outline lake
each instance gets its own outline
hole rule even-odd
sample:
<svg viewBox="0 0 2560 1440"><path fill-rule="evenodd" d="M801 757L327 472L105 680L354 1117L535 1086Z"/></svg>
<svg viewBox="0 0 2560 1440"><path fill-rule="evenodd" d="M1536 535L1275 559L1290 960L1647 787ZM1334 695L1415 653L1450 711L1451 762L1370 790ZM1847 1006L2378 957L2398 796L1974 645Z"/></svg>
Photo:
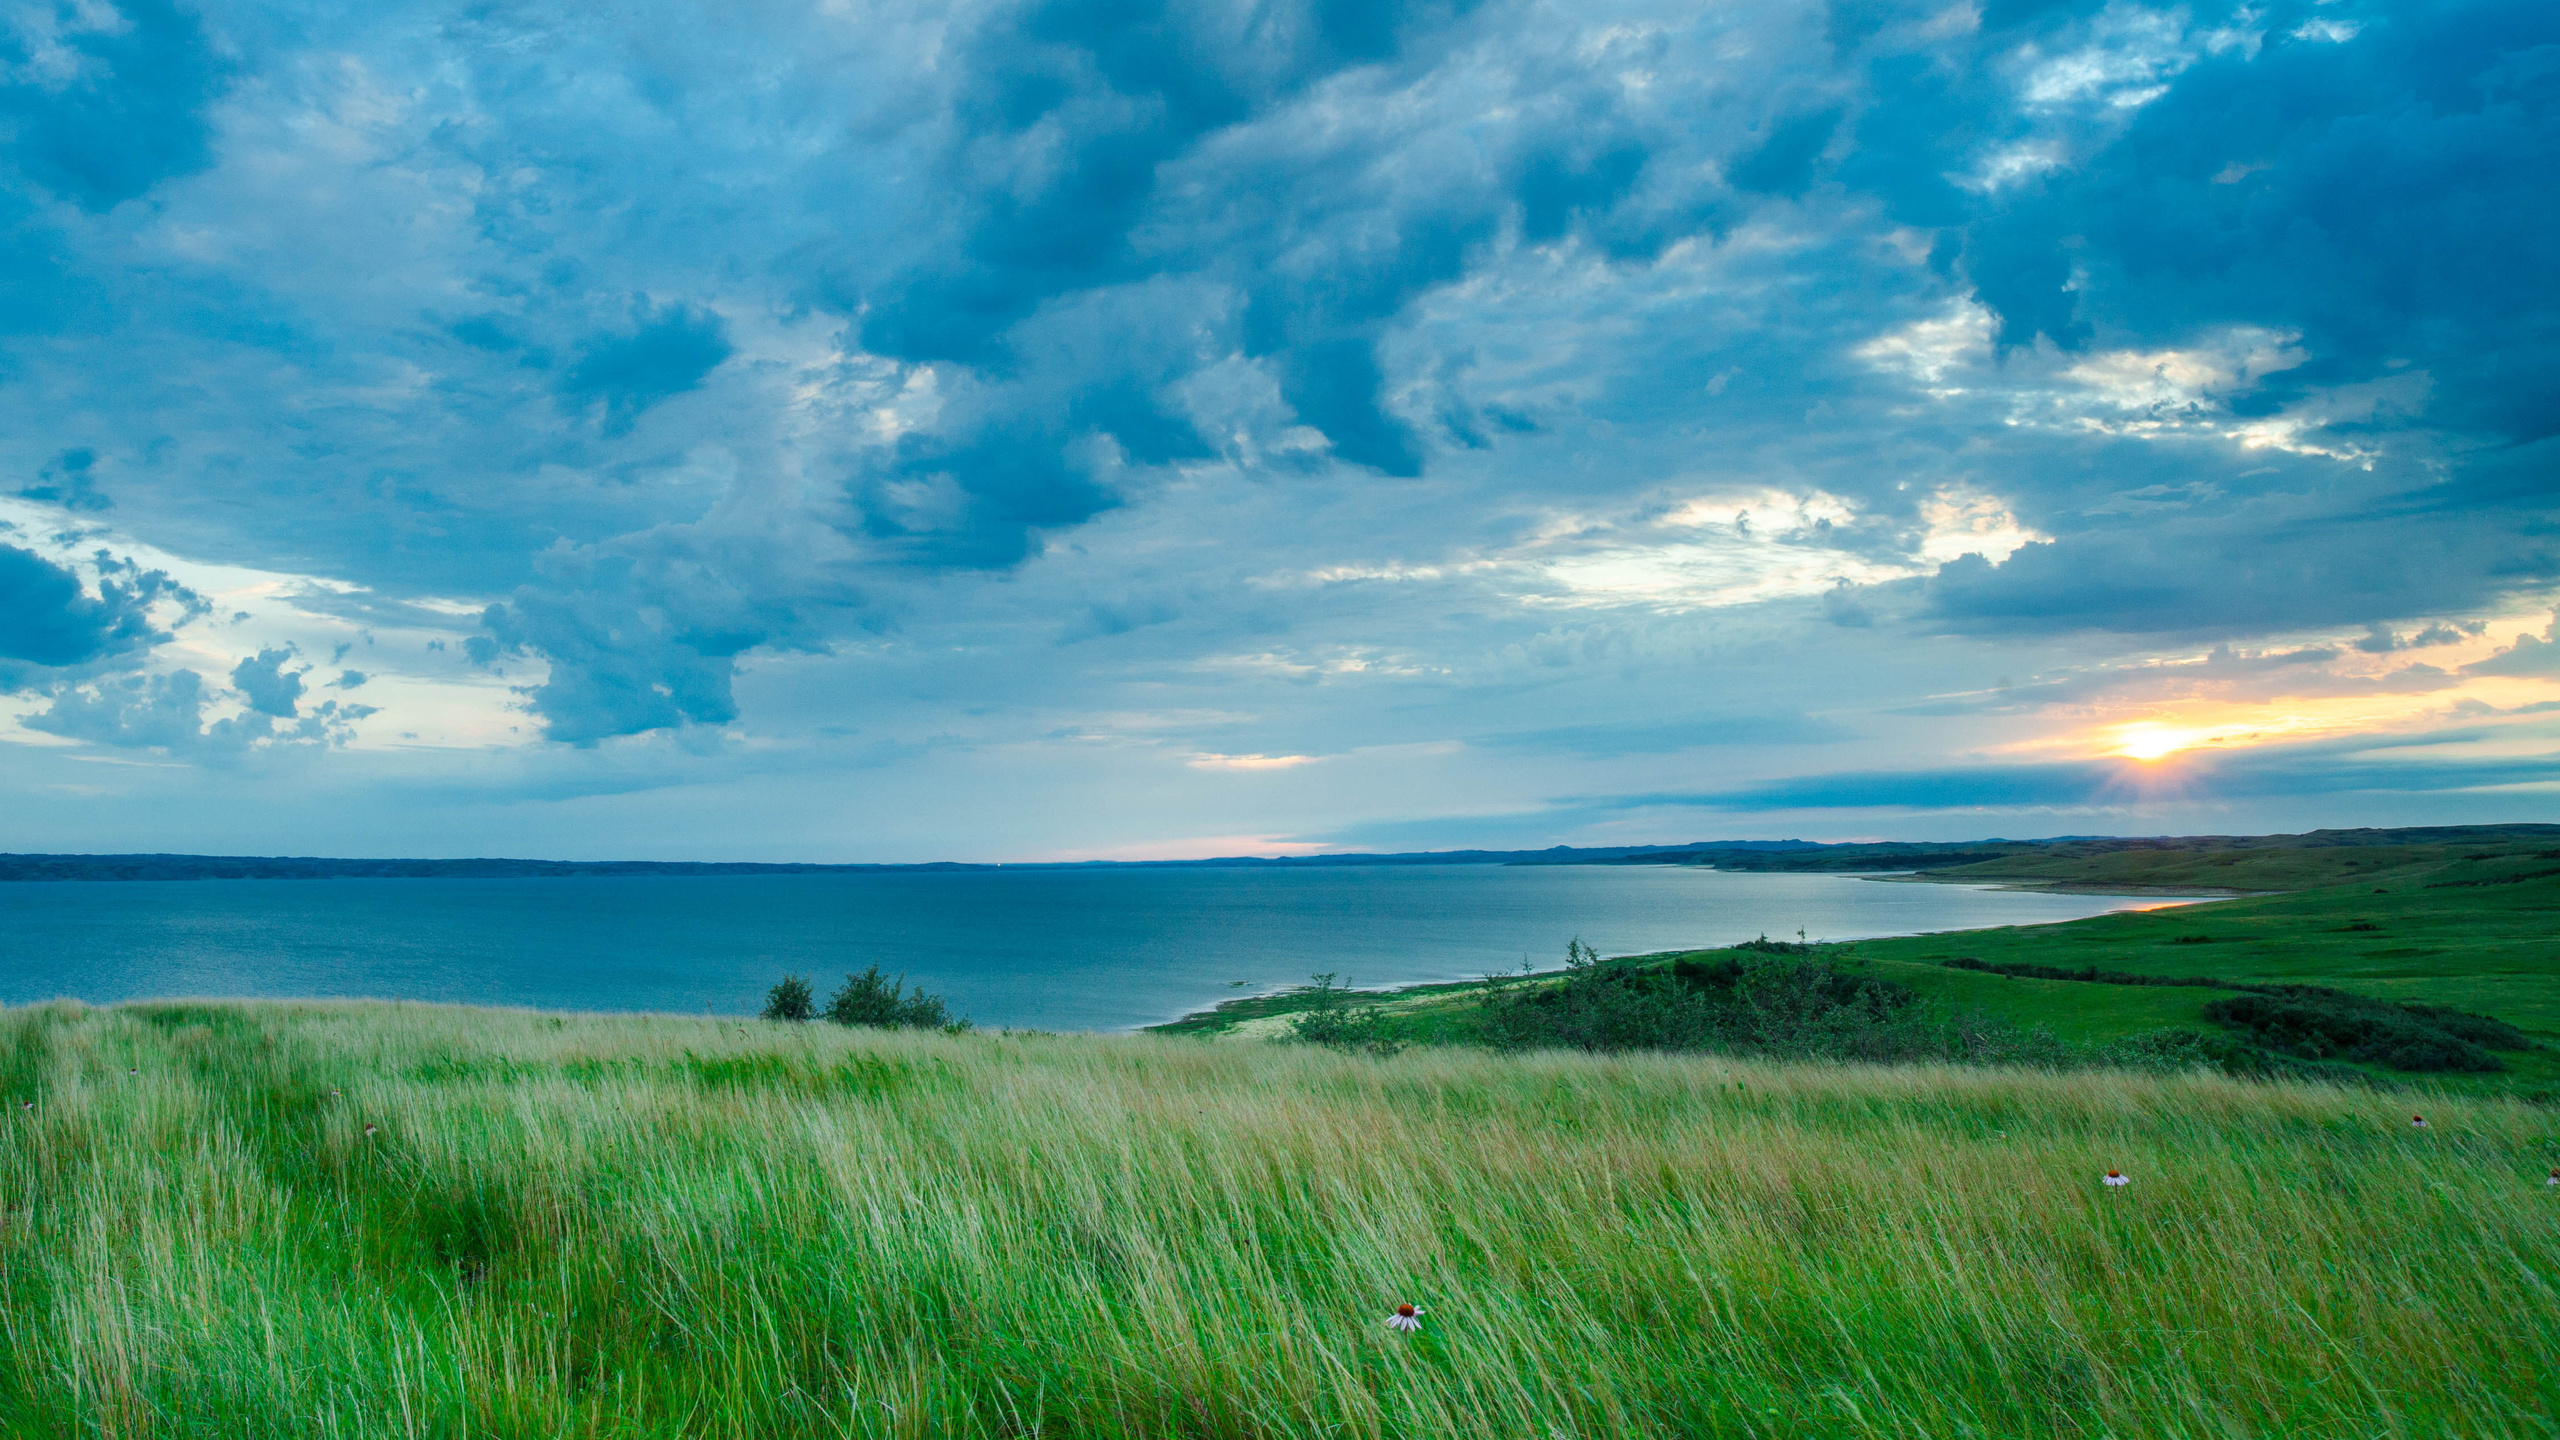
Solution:
<svg viewBox="0 0 2560 1440"><path fill-rule="evenodd" d="M2173 901L1666 867L1452 865L1283 869L1096 869L678 877L0 883L0 1001L17 1004L68 996L94 1003L169 996L358 996L580 1010L750 1014L784 972L808 974L823 999L844 973L875 962L939 993L980 1025L1110 1031L1164 1021L1230 998L1294 985L1323 970L1363 988L1468 978L1528 961L1551 969L1576 935L1610 955L1733 942L1760 934L1838 939L2055 921Z"/></svg>

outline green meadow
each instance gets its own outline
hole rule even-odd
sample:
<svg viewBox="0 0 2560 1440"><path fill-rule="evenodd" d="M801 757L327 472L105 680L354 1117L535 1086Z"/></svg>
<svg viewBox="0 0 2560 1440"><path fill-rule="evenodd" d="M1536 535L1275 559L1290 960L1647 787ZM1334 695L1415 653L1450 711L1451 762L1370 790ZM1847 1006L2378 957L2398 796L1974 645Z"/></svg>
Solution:
<svg viewBox="0 0 2560 1440"><path fill-rule="evenodd" d="M2560 1101L2560 853L2548 838L2522 842L2343 846L2273 846L2260 839L2074 855L2075 845L1907 879L1842 883L1943 883L1946 879L2091 889L2215 891L2228 896L2056 924L1940 933L1813 947L1826 965L1909 990L1944 1014L1972 1014L2053 1038L2059 1048L2105 1064L2110 1047L2163 1029L2222 1034L2205 1007L2239 990L2015 977L1948 966L1950 961L2156 978L2224 979L2243 985L2319 986L2375 1000L2442 1007L2493 1017L2523 1031L2533 1048L2499 1050L2500 1072L2411 1076L2347 1060L2335 1063L2372 1083ZM1379 1033L1403 1044L1476 1044L1486 1040L1487 987L1473 982L1422 987L1374 998ZM1245 999L1161 1028L1166 1033L1263 1039L1282 1034L1316 997L1302 991ZM1705 948L1619 962L1660 967L1747 953Z"/></svg>
<svg viewBox="0 0 2560 1440"><path fill-rule="evenodd" d="M2560 1382L2560 1112L2501 1096L2432 1096L2420 1131L2400 1098L2348 1086L2255 1084L2219 1076L1761 1063L1709 1056L1497 1055L1452 1047L1373 1055L1162 1038L927 1033L675 1018L608 1018L352 1003L47 1006L7 1011L0 1181L0 1415L13 1436L1203 1436L2553 1436ZM1383 1326L1400 1301L1425 1307L1418 1335Z"/></svg>
<svg viewBox="0 0 2560 1440"><path fill-rule="evenodd" d="M2464 1437L2560 1437L2560 958L2560 854L2369 845L2349 854L2061 856L2028 883L2133 883L2089 869L2208 867L2227 889L2285 891L2051 926L1588 962L1572 974L1363 998L1347 1044L1285 1043L1321 995L1262 996L1147 1036L1097 1037L343 1003L52 1004L0 1013L0 1435L15 1437L1772 1437ZM2352 1062L2247 1077L2140 1048L2140 1036L2215 1031L2208 1005L2287 985L2504 1021L2495 1072L2414 1075ZM1502 1024L1575 992L1699 1006L1691 983L1803 1002L1820 1043L1942 1034L1993 1035L1992 1065L1539 1048ZM1399 1303L1423 1307L1417 1334L1385 1326ZM2001 965L2113 978L2011 978ZM2132 983L2170 976L2262 989Z"/></svg>

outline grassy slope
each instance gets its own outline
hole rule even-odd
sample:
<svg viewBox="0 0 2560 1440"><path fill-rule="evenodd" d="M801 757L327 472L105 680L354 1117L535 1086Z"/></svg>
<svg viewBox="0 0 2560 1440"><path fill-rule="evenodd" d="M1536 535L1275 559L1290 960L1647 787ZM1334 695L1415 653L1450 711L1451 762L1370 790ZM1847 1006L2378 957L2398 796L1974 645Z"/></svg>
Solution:
<svg viewBox="0 0 2560 1440"><path fill-rule="evenodd" d="M2560 1195L2540 1183L2560 1155L2554 1112L2503 1099L2444 1100L2424 1133L2372 1094L2189 1078L1761 1066L1702 1057L1500 1057L1443 1049L1381 1059L1147 1038L915 1036L681 1019L605 1019L356 1004L43 1008L1 1014L0 1432L24 1436L2044 1436L2551 1436L2560 1399ZM1430 1306L1422 1337L1393 1337L1379 1319L1406 1297Z"/></svg>
<svg viewBox="0 0 2560 1440"><path fill-rule="evenodd" d="M2396 847L2365 851L2261 852L2227 865L2228 856L2200 857L2252 889L2288 880L2312 882L2314 888L2203 905L2104 916L2052 926L2016 927L1859 942L1854 953L1878 974L1955 1003L1976 1004L2023 1023L2043 1023L2071 1039L2098 1041L2170 1025L2206 1028L2201 1006L2226 992L2007 979L1944 969L1938 962L1957 957L2170 976L2210 976L2250 982L2318 984L2397 1001L2437 1004L2496 1016L2560 1047L2560 860L2525 850L2472 859L2460 848ZM2510 1074L2431 1083L2547 1091L2560 1087L2560 1048L2507 1055ZM2152 856L2111 857L2140 866ZM2178 943L2201 934L2207 943Z"/></svg>
<svg viewBox="0 0 2560 1440"><path fill-rule="evenodd" d="M1944 969L1949 958L2334 987L2387 999L2445 1005L2507 1019L2553 1048L2503 1054L2511 1070L2499 1076L2425 1078L2428 1085L2460 1089L2560 1093L2560 857L2537 843L2517 845L2331 847L2112 853L2083 857L2039 857L1932 875L1924 884L1947 878L2112 885L2210 885L2247 891L2294 890L2068 922L1856 942L1852 964L1953 1005L1979 1007L2023 1025L2044 1025L2067 1039L2094 1044L2168 1026L2210 1029L2201 1007L2228 991L2013 979ZM1436 985L1388 1001L1406 1039L1462 1042L1474 1037L1474 988ZM1282 994L1235 1004L1164 1028L1178 1033L1265 1032L1305 1002ZM2175 943L2202 933L2209 943Z"/></svg>
<svg viewBox="0 0 2560 1440"><path fill-rule="evenodd" d="M1931 878L1956 881L2019 880L2092 886L2214 887L2241 890L2291 891L2323 886L2469 876L2560 875L2560 852L2550 839L2356 846L2267 844L2263 841L2295 837L2263 837L2218 847L2100 850L2093 846L2053 845L2040 852L1931 871Z"/></svg>

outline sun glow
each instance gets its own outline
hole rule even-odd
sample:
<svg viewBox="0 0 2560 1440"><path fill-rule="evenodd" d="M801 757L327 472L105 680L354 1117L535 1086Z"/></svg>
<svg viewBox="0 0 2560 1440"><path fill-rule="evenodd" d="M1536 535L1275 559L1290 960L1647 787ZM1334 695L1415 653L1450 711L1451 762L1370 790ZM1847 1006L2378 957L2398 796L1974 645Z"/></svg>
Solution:
<svg viewBox="0 0 2560 1440"><path fill-rule="evenodd" d="M2193 747L2211 737L2208 732L2160 725L2152 722L2140 722L2119 727L2116 753L2128 758L2150 762Z"/></svg>

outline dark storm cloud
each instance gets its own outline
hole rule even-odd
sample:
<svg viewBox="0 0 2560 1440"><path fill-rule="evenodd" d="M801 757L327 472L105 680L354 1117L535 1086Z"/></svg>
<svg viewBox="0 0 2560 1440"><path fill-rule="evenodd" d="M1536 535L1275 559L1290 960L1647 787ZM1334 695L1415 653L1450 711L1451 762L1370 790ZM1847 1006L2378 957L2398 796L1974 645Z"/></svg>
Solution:
<svg viewBox="0 0 2560 1440"><path fill-rule="evenodd" d="M575 411L600 410L608 431L626 431L641 412L664 400L691 390L734 352L719 317L681 305L655 309L642 307L630 332L600 336L587 343L561 377L557 388L565 407Z"/></svg>
<svg viewBox="0 0 2560 1440"><path fill-rule="evenodd" d="M70 667L148 646L168 637L151 623L150 605L167 594L185 595L160 572L130 572L106 560L96 596L86 593L78 574L29 550L0 543L0 661L14 660L45 667ZM0 683L14 673L9 667L0 667Z"/></svg>
<svg viewBox="0 0 2560 1440"><path fill-rule="evenodd" d="M97 489L93 471L96 460L95 452L84 446L64 451L43 469L37 483L21 488L17 493L23 498L46 502L74 512L101 512L113 509L113 501Z"/></svg>
<svg viewBox="0 0 2560 1440"><path fill-rule="evenodd" d="M30 182L87 210L102 210L139 196L165 179L201 170L211 159L205 111L224 85L227 68L213 52L195 14L163 0L118 0L115 4L25 8L0 40L0 135L0 155Z"/></svg>

